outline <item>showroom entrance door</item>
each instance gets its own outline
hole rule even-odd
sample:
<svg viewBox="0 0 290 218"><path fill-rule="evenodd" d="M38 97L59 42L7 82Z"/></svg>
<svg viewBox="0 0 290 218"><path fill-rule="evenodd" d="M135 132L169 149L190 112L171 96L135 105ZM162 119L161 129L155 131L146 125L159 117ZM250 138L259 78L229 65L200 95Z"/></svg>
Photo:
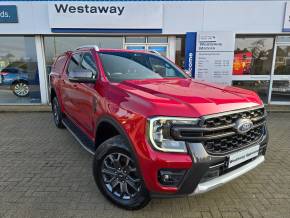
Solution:
<svg viewBox="0 0 290 218"><path fill-rule="evenodd" d="M130 44L126 44L125 47L125 49L134 50L138 50L149 51L156 52L160 54L165 57L168 57L168 50L167 45L157 45L155 44L151 45L153 44L149 45L151 44L146 45Z"/></svg>
<svg viewBox="0 0 290 218"><path fill-rule="evenodd" d="M290 37L288 36L278 36L276 40L276 43L274 53L274 58L271 75L270 89L270 93L269 100L271 104L289 104L290 106Z"/></svg>
<svg viewBox="0 0 290 218"><path fill-rule="evenodd" d="M134 50L149 51L156 52L160 54L165 57L169 58L168 43L168 37L162 36L163 37L153 36L146 36L148 37L142 36L137 36L135 37L125 37L124 42L124 47L125 49Z"/></svg>

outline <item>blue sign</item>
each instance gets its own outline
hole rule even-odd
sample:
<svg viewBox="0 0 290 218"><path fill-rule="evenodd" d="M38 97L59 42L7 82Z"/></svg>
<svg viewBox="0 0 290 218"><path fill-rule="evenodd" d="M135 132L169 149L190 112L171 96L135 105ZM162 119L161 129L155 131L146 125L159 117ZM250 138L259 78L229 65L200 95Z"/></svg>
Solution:
<svg viewBox="0 0 290 218"><path fill-rule="evenodd" d="M166 46L150 46L149 45L148 50L152 50L158 52L165 52L166 54L167 48Z"/></svg>
<svg viewBox="0 0 290 218"><path fill-rule="evenodd" d="M185 70L189 71L194 79L195 75L195 66L196 48L196 43L197 33L195 32L187 32L186 34L185 51L185 67L184 65Z"/></svg>
<svg viewBox="0 0 290 218"><path fill-rule="evenodd" d="M17 9L16 5L0 5L0 23L18 23L18 20Z"/></svg>
<svg viewBox="0 0 290 218"><path fill-rule="evenodd" d="M145 46L127 46L126 48L129 50L138 50L136 51L141 50L145 50Z"/></svg>

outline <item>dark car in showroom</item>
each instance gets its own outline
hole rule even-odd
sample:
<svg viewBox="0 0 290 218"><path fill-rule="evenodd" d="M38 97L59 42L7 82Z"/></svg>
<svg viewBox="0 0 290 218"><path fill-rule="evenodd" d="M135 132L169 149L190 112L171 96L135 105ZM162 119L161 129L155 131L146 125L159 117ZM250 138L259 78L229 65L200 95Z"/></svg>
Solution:
<svg viewBox="0 0 290 218"><path fill-rule="evenodd" d="M10 86L10 88L15 95L19 97L25 97L29 95L31 91L31 85L35 85L39 84L39 79L38 72L36 69L36 64L30 65L29 68L27 64L18 65L18 66L14 64L15 65L9 65L0 71L0 86Z"/></svg>

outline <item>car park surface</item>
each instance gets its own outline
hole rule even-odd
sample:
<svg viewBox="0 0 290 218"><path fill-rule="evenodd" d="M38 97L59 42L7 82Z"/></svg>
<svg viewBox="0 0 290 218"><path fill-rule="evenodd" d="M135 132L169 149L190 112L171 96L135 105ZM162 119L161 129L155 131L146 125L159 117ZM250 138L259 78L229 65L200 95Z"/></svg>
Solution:
<svg viewBox="0 0 290 218"><path fill-rule="evenodd" d="M190 197L167 199L153 199L151 203L142 210L133 212L121 210L105 200L95 185L91 170L92 156L83 149L67 130L55 129L50 113L0 113L1 122L0 141L0 217L141 217L289 217L290 211L290 165L289 161L290 149L290 137L289 133L290 123L289 113L277 113L269 114L268 124L270 135L266 161L261 165L252 171L236 180L206 194Z"/></svg>

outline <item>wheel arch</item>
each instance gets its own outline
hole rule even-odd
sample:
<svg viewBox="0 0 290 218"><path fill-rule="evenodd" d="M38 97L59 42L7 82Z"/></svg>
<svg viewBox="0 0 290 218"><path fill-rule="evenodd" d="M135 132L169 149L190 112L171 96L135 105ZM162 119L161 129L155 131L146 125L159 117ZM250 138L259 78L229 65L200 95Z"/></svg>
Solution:
<svg viewBox="0 0 290 218"><path fill-rule="evenodd" d="M115 145L114 147L124 149L131 154L132 154L132 157L136 164L136 166L143 180L143 172L140 166L139 159L138 161L137 153L132 142L128 136L126 132L119 122L114 118L110 116L106 115L102 117L97 121L96 130L96 136L94 137L97 137L97 132L98 128L101 123L106 122L112 126L117 130L119 134L118 135L122 136L126 143L126 145L122 144ZM108 150L112 148L111 146L105 146L104 144L100 144L96 147L95 154L95 158L93 158L97 161L101 160L101 159ZM146 186L146 183L143 184Z"/></svg>
<svg viewBox="0 0 290 218"><path fill-rule="evenodd" d="M57 97L57 96L56 92L54 88L51 88L50 91L50 102L52 102L53 98L56 97Z"/></svg>
<svg viewBox="0 0 290 218"><path fill-rule="evenodd" d="M96 126L95 143L96 149L95 154L97 159L101 159L103 152L106 152L109 148L102 146L102 143L106 140L117 135L118 135L122 136L127 143L128 146L120 145L118 146L121 148L126 150L134 155L134 158L136 158L136 153L134 147L134 146L131 141L126 132L119 122L110 116L107 115L103 116L97 121ZM111 130L108 128L113 128L111 134L106 135L107 137L102 138L98 138L98 134L104 133L106 131ZM101 129L102 127L106 127L105 129Z"/></svg>
<svg viewBox="0 0 290 218"><path fill-rule="evenodd" d="M29 85L29 82L27 80L23 79L18 79L14 80L11 84L11 88L12 90L13 86L17 84L18 83L22 82L28 85Z"/></svg>

